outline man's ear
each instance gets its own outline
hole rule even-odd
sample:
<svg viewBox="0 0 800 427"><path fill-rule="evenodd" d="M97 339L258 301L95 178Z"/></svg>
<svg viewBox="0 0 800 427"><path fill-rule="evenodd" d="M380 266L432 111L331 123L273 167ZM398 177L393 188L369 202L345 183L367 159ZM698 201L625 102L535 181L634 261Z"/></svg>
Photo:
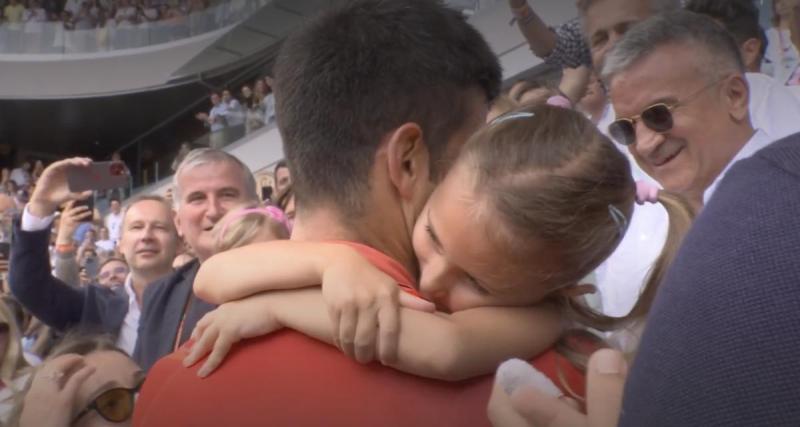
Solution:
<svg viewBox="0 0 800 427"><path fill-rule="evenodd" d="M729 114L736 122L741 122L749 118L749 86L743 75L738 74L728 77L723 83L723 94L728 104Z"/></svg>
<svg viewBox="0 0 800 427"><path fill-rule="evenodd" d="M173 211L173 219L176 231L178 236L182 239L184 237L181 231L180 222L179 216L178 216L176 211L174 209Z"/></svg>
<svg viewBox="0 0 800 427"><path fill-rule="evenodd" d="M387 157L389 176L392 183L397 189L402 198L407 199L412 198L416 187L420 181L429 179L429 155L422 130L417 123L406 123L395 129L388 137L387 146Z"/></svg>
<svg viewBox="0 0 800 427"><path fill-rule="evenodd" d="M743 61L748 72L759 72L761 67L761 59L762 41L756 38L751 38L744 42L740 47L740 52Z"/></svg>

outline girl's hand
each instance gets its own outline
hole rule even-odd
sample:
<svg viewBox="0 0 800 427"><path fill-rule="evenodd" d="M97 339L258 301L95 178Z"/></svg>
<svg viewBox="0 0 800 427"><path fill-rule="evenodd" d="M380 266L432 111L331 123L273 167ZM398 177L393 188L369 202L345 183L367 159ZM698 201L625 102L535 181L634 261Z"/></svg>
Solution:
<svg viewBox="0 0 800 427"><path fill-rule="evenodd" d="M21 415L19 426L24 427L65 427L69 426L74 415L75 399L80 386L96 369L84 364L83 356L70 354L57 357L46 363L35 373L29 390L25 397L23 409Z"/></svg>
<svg viewBox="0 0 800 427"><path fill-rule="evenodd" d="M376 347L379 360L385 364L393 363L396 359L400 328L399 309L401 305L410 308L424 311L435 312L435 306L429 302L400 291L397 282L375 267L354 250L347 248L323 271L322 294L328 308L332 323L334 343L347 355L361 363L367 363L375 359Z"/></svg>
<svg viewBox="0 0 800 427"><path fill-rule="evenodd" d="M213 311L206 314L197 324L192 334L193 343L189 354L183 361L184 366L188 367L194 365L206 354L211 353L204 364L198 372L198 376L205 378L221 364L233 345L243 339L256 337L272 333L282 327L265 307L264 300L269 295L263 294L223 304Z"/></svg>

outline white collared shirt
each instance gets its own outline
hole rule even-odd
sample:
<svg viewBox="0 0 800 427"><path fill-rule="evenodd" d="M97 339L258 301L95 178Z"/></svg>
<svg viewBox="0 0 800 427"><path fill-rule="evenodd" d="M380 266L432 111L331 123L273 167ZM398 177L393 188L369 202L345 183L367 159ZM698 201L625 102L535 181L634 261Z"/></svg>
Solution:
<svg viewBox="0 0 800 427"><path fill-rule="evenodd" d="M141 312L140 306L137 301L135 292L132 286L132 275L129 273L125 281L124 288L128 297L128 310L119 332L116 345L125 352L132 357L138 334L138 330Z"/></svg>
<svg viewBox="0 0 800 427"><path fill-rule="evenodd" d="M732 161L727 164L723 170L706 190L703 195L703 201L705 205L712 196L720 182L724 177L733 165L739 161L750 157L763 148L775 141L761 130L757 130L748 142L737 152Z"/></svg>

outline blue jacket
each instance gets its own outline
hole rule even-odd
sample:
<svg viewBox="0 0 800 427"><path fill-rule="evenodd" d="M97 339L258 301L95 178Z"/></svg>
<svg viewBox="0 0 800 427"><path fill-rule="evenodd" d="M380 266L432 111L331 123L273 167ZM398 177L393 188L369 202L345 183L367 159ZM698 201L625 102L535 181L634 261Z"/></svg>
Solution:
<svg viewBox="0 0 800 427"><path fill-rule="evenodd" d="M91 285L81 288L74 288L52 275L49 259L49 240L51 232L50 228L41 231L29 232L21 230L19 220L14 220L10 257L8 282L12 293L25 308L47 325L61 332L74 327L88 333L106 333L114 336L118 334L128 310L128 296L122 287L113 290L97 285Z"/></svg>
<svg viewBox="0 0 800 427"><path fill-rule="evenodd" d="M731 168L689 233L666 277L651 310L638 353L627 380L620 426L630 427L653 426L800 426L800 370L798 364L800 347L800 133L773 144Z"/></svg>

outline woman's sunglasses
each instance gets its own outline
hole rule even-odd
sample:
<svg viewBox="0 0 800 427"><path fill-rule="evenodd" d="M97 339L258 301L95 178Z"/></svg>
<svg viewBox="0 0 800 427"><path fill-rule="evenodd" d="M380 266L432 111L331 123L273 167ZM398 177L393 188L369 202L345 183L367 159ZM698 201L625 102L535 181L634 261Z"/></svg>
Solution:
<svg viewBox="0 0 800 427"><path fill-rule="evenodd" d="M122 422L127 420L132 416L136 397L142 384L141 383L134 388L114 388L106 391L97 396L88 406L73 418L72 423L76 422L88 413L94 410L103 418L108 421L114 423Z"/></svg>
<svg viewBox="0 0 800 427"><path fill-rule="evenodd" d="M718 80L706 86L705 86L685 99L671 104L665 103L658 103L648 107L638 115L628 118L620 118L610 124L608 128L609 133L615 140L624 145L628 146L636 143L636 122L641 121L646 127L655 132L660 133L664 133L672 129L674 122L672 111L677 108L685 105L707 90L713 87L723 80Z"/></svg>

